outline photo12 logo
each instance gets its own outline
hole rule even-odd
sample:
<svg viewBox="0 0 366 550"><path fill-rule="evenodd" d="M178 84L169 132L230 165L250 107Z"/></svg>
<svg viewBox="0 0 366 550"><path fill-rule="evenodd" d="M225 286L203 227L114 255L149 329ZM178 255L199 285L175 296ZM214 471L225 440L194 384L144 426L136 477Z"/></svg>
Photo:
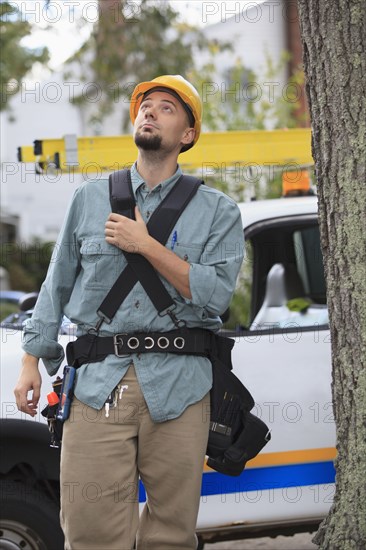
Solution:
<svg viewBox="0 0 366 550"><path fill-rule="evenodd" d="M269 23L274 23L280 17L284 18L292 22L298 21L297 10L290 10L292 3L296 9L296 0L287 0L284 3L278 0L268 0L264 1L252 1L242 2L236 1L202 1L201 15L203 24L217 23L218 17L221 22L226 22L230 17L237 23L247 22L248 23L256 23L260 21L265 21Z"/></svg>
<svg viewBox="0 0 366 550"><path fill-rule="evenodd" d="M50 25L55 24L62 20L72 24L81 19L88 23L96 23L99 19L102 8L98 0L64 0L61 2L52 2L48 3L37 0L29 0L17 2L9 0L7 4L18 14L22 21L29 22L33 24L46 24ZM128 0L127 2L115 2L107 4L107 8L111 13L112 17L115 22L123 21L128 22L135 22L141 13L141 2Z"/></svg>

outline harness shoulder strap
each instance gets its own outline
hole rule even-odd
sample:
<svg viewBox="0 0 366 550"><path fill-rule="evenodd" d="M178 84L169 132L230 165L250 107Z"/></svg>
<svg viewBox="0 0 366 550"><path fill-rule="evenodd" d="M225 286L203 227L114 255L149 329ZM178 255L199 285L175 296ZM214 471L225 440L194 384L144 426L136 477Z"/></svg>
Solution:
<svg viewBox="0 0 366 550"><path fill-rule="evenodd" d="M112 212L123 215L131 219L135 219L134 210L135 206L135 202L132 185L130 170L126 169L120 170L109 175L109 193Z"/></svg>
<svg viewBox="0 0 366 550"><path fill-rule="evenodd" d="M150 235L163 244L165 244L178 219L203 182L195 177L182 174L165 198L156 209L153 214L147 225ZM134 209L136 204L133 192L131 178L130 170L124 169L110 174L109 179L109 185L110 201L112 212L118 213L131 219L135 219Z"/></svg>
<svg viewBox="0 0 366 550"><path fill-rule="evenodd" d="M142 285L159 313L174 307L174 302L151 264L142 255L124 252L128 264L120 275L97 311L99 316L110 322L120 306L138 280ZM166 197L154 212L147 225L150 235L161 243L165 244L179 217L197 191L199 186L202 182L196 178L189 176L181 176ZM135 201L132 188L130 170L121 170L110 175L109 179L110 197L111 206L113 211L134 219L134 213Z"/></svg>
<svg viewBox="0 0 366 550"><path fill-rule="evenodd" d="M165 198L156 209L147 225L150 235L163 244L165 245L178 219L196 193L199 187L204 182L192 176L182 175Z"/></svg>

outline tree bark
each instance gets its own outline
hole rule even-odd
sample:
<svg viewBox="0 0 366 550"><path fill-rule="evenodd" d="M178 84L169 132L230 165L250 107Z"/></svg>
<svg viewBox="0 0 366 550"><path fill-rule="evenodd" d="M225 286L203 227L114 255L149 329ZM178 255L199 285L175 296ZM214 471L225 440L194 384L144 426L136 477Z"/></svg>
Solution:
<svg viewBox="0 0 366 550"><path fill-rule="evenodd" d="M291 54L291 58L289 61L289 72L288 77L296 73L301 65L302 59L302 48L299 24L299 19L298 6L296 0L284 1L285 13L286 35L287 49ZM298 126L310 127L309 110L305 90L305 83L300 82L301 92L298 106L294 113Z"/></svg>
<svg viewBox="0 0 366 550"><path fill-rule="evenodd" d="M366 125L366 12L364 0L298 0L304 54L304 64L312 125L312 147L318 187L321 240L324 261L332 345L332 395L337 434L336 487L334 502L328 516L319 529L314 541L323 549L341 550L366 548L366 306Z"/></svg>

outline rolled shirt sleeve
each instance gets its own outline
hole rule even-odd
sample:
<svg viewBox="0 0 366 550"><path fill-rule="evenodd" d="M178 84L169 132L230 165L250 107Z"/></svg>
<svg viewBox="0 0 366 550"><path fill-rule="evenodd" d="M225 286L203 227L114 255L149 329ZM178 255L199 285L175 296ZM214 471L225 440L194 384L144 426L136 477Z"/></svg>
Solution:
<svg viewBox="0 0 366 550"><path fill-rule="evenodd" d="M42 285L32 317L26 321L24 326L23 347L24 351L34 356L42 359L50 375L54 375L64 358L64 349L58 342L58 336L63 314L64 307L71 295L76 277L80 267L80 259L79 248L76 238L76 232L82 211L82 188L78 188L75 192L73 199L67 213L57 241L55 245L45 281Z"/></svg>
<svg viewBox="0 0 366 550"><path fill-rule="evenodd" d="M240 211L236 203L223 194L218 202L216 213L210 231L210 235L205 245L199 262L190 264L189 279L192 298L186 302L205 309L210 316L221 315L228 307L234 290L236 281L244 256L244 237Z"/></svg>

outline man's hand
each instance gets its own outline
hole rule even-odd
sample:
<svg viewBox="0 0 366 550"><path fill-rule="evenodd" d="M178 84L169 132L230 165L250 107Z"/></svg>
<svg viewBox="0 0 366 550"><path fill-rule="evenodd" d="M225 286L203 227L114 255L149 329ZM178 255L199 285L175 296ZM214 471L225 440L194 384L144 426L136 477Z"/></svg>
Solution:
<svg viewBox="0 0 366 550"><path fill-rule="evenodd" d="M25 352L22 362L23 364L17 384L14 390L14 392L16 399L16 403L19 410L34 417L37 413L37 407L40 396L40 392L42 380L38 368L38 358L26 353ZM31 398L28 400L28 392L32 390Z"/></svg>
<svg viewBox="0 0 366 550"><path fill-rule="evenodd" d="M120 248L128 252L138 253L145 257L158 272L169 282L173 285L180 294L186 298L191 299L192 297L190 289L189 276L190 265L170 250L149 235L146 225L137 207L135 210L136 221L130 219L124 216L112 213L109 217L105 225L105 237L107 242Z"/></svg>
<svg viewBox="0 0 366 550"><path fill-rule="evenodd" d="M143 254L147 247L150 239L146 225L137 207L135 209L136 221L115 213L110 214L105 225L105 238L107 242L118 247L123 250L130 252Z"/></svg>

